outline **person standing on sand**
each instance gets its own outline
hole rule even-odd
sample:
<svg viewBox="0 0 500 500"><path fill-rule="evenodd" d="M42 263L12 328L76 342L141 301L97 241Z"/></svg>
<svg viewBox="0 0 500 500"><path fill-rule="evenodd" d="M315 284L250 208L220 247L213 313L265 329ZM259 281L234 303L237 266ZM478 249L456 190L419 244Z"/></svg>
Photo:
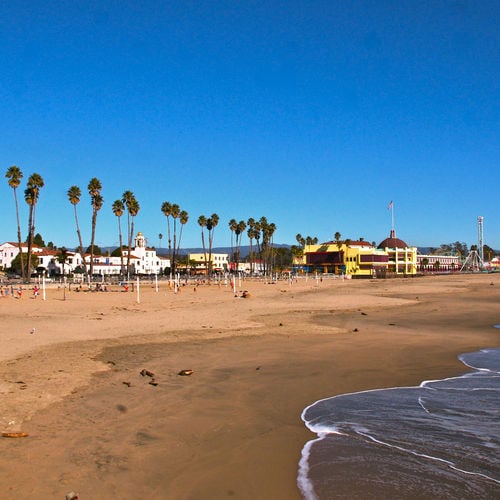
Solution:
<svg viewBox="0 0 500 500"><path fill-rule="evenodd" d="M39 292L39 288L36 284L33 289L33 293L35 300L37 297Z"/></svg>

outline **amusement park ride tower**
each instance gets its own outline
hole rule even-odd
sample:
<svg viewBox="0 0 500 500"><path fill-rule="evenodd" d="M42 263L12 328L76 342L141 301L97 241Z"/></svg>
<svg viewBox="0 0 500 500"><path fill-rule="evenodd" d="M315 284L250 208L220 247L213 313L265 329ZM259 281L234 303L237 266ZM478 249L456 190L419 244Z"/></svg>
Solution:
<svg viewBox="0 0 500 500"><path fill-rule="evenodd" d="M464 263L460 271L463 272L476 272L484 270L484 251L483 228L483 223L484 219L482 216L478 216L478 246L477 250L471 250Z"/></svg>

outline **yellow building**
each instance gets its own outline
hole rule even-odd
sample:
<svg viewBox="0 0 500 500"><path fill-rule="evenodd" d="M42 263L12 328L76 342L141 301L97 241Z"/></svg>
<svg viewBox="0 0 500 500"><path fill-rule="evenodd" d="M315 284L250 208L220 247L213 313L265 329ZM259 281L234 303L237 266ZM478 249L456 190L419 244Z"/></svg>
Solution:
<svg viewBox="0 0 500 500"><path fill-rule="evenodd" d="M188 258L190 263L191 261L194 266L194 270L198 273L203 274L207 274L206 263L213 272L225 272L229 270L229 265L228 254L214 253L211 254L211 265L208 261L209 257L208 251L206 254L202 253L190 253ZM205 264L205 257L208 260Z"/></svg>
<svg viewBox="0 0 500 500"><path fill-rule="evenodd" d="M385 239L376 247L368 242L347 240L341 241L331 241L316 245L305 245L303 255L295 258L294 265L306 272L316 272L336 274L345 274L354 277L366 278L375 277L385 277L389 275L415 275L417 271L417 247L409 247L405 242L397 238L393 229L390 237Z"/></svg>
<svg viewBox="0 0 500 500"><path fill-rule="evenodd" d="M317 245L306 245L304 249L303 256L298 258L295 263L302 266L305 272L315 272L339 274L346 274L358 277L370 277L383 275L387 267L388 257L386 253L376 248L370 243L363 241L354 241L346 240L344 241L331 241Z"/></svg>

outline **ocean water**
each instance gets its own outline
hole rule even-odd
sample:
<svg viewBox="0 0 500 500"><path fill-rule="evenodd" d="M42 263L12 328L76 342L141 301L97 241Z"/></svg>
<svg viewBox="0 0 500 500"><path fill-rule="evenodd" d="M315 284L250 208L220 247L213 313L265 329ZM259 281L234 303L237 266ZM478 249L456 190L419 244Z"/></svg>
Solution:
<svg viewBox="0 0 500 500"><path fill-rule="evenodd" d="M342 395L318 401L305 409L301 417L308 428L319 436L305 445L299 465L298 485L305 499L368 498L500 499L500 347L461 355L459 359L471 370L458 377L423 382L419 387L390 388Z"/></svg>

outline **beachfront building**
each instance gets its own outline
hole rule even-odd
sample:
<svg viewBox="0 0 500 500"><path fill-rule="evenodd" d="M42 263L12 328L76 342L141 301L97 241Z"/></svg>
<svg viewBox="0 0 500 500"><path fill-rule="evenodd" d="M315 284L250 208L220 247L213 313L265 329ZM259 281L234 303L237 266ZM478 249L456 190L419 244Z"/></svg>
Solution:
<svg viewBox="0 0 500 500"><path fill-rule="evenodd" d="M11 268L12 262L19 254L19 246L17 242L6 242L0 245L0 269L6 270ZM37 254L37 255L43 251L43 248L33 244L32 247L32 254ZM21 243L21 249L23 254L27 254L28 247L27 243Z"/></svg>
<svg viewBox="0 0 500 500"><path fill-rule="evenodd" d="M197 274L208 274L207 267L212 269L213 272L227 272L229 268L229 254L225 253L212 253L210 262L208 253L190 253L188 259L192 269Z"/></svg>
<svg viewBox="0 0 500 500"><path fill-rule="evenodd" d="M417 272L417 247L409 247L406 242L396 237L396 233L394 229L391 229L390 236L382 241L378 246L378 249L383 250L388 256L387 273L397 275L415 275Z"/></svg>
<svg viewBox="0 0 500 500"><path fill-rule="evenodd" d="M354 277L371 277L384 275L387 268L388 261L388 257L387 253L376 248L370 243L363 241L353 241L348 239L344 241L331 241L314 245L305 245L302 256L295 257L294 265L297 266L305 272L314 272L350 275Z"/></svg>
<svg viewBox="0 0 500 500"><path fill-rule="evenodd" d="M74 274L77 270L83 272L84 267L83 262L84 257L88 271L90 268L90 254L86 254L83 258L79 252L68 251L63 274L63 265L59 261L60 250L51 250L33 245L33 252L38 258L37 272L46 276ZM135 246L131 248L130 259L130 274L149 275L162 274L166 268L170 268L170 259L157 255L154 248L147 247L145 238L142 233L138 231L135 241ZM93 260L93 275L104 276L118 275L122 274L121 257L105 255L94 255ZM17 243L9 243L0 244L0 266L7 270L19 252ZM123 250L123 270L126 272L128 250ZM23 253L27 251L27 244L22 244Z"/></svg>
<svg viewBox="0 0 500 500"><path fill-rule="evenodd" d="M131 273L142 275L151 275L162 274L166 268L170 268L170 259L157 255L156 251L153 247L148 247L146 240L142 232L138 232L135 241L135 247L131 251L130 257ZM126 266L128 251L124 249L123 254L124 266ZM120 262L120 257L113 257L113 265L116 265L116 258L119 266Z"/></svg>
<svg viewBox="0 0 500 500"><path fill-rule="evenodd" d="M417 267L419 272L455 272L461 270L462 263L459 255L436 255L438 254L431 255L417 254Z"/></svg>

